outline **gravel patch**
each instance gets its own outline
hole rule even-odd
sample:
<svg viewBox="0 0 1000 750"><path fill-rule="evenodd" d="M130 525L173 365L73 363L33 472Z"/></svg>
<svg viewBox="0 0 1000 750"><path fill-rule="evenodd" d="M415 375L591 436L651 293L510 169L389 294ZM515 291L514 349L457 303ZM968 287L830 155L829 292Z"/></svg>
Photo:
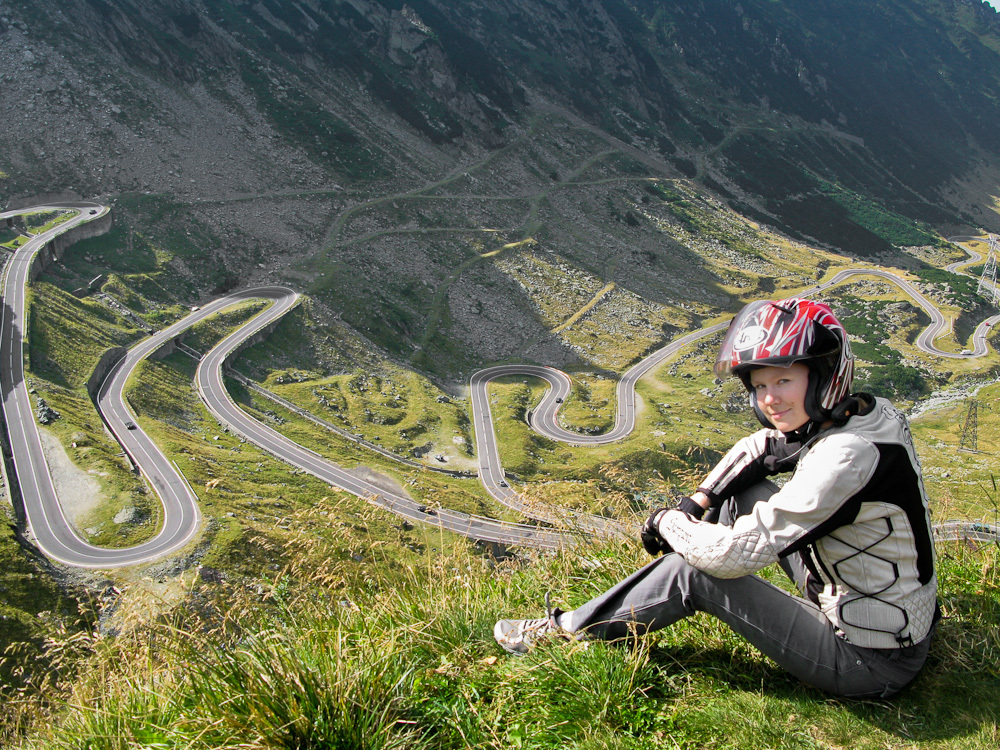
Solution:
<svg viewBox="0 0 1000 750"><path fill-rule="evenodd" d="M40 430L41 441L55 489L64 513L73 525L79 525L82 520L99 505L102 499L100 483L86 471L74 464L59 440L44 430Z"/></svg>

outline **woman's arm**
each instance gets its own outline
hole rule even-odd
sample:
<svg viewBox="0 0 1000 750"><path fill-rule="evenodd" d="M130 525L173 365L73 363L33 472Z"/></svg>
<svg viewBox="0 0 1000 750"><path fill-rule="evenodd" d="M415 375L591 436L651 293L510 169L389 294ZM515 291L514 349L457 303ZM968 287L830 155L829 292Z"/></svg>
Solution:
<svg viewBox="0 0 1000 750"><path fill-rule="evenodd" d="M666 511L658 521L658 529L663 539L693 566L719 578L733 578L753 573L778 560L783 553L806 540L829 521L850 499L864 488L878 465L879 453L869 441L847 434L819 441L803 459L794 477L767 502L758 504L749 514L737 518L732 527L698 521L677 510Z"/></svg>

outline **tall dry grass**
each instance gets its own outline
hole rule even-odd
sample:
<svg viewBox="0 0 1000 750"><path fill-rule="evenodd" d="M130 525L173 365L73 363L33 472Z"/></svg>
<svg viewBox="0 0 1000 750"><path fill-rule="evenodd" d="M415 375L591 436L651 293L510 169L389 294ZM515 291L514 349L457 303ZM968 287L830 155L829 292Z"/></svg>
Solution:
<svg viewBox="0 0 1000 750"><path fill-rule="evenodd" d="M316 507L291 520L304 530L290 541L285 557L293 561L275 581L194 590L188 604L164 617L124 624L118 636L53 639L48 648L63 672L45 685L48 701L25 702L24 737L10 744L23 750L69 750L341 748L592 748L745 747L756 741L770 747L890 747L995 748L1000 717L1000 548L951 545L940 552L943 620L925 673L895 701L854 703L835 700L799 684L713 619L702 615L640 639L625 648L598 643L547 643L524 659L509 658L491 640L493 622L503 616L537 616L546 590L565 606L575 606L632 570L643 559L633 546L582 546L578 550L496 561L470 545L455 545L449 553L428 554L421 565L399 566L383 542L363 550L367 565L343 565L307 530L325 510Z"/></svg>

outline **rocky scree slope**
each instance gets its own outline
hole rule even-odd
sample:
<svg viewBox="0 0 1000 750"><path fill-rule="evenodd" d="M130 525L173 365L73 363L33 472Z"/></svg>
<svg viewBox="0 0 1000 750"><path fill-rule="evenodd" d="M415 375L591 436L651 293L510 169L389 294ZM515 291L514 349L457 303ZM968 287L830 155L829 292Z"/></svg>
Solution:
<svg viewBox="0 0 1000 750"><path fill-rule="evenodd" d="M819 9L808 0L696 0L684 3L607 0L475 0L458 4L435 0L65 0L0 0L0 202L57 192L91 196L156 194L164 242L187 242L215 271L185 270L195 295L267 278L305 285L318 302L393 353L415 358L427 344L445 347L452 312L484 307L535 332L478 348L471 359L490 360L547 347L536 309L476 257L530 237L604 283L619 282L659 305L671 301L639 280L685 272L686 296L715 308L736 305L688 244L668 241L642 223L637 180L685 178L745 215L801 239L888 263L899 257L896 247L933 241L913 220L937 226L1000 227L992 199L1000 173L1000 136L995 128L1000 80L1000 24L993 9L978 0L848 0ZM140 200L132 229L151 229ZM462 367L471 363L459 352L438 351Z"/></svg>

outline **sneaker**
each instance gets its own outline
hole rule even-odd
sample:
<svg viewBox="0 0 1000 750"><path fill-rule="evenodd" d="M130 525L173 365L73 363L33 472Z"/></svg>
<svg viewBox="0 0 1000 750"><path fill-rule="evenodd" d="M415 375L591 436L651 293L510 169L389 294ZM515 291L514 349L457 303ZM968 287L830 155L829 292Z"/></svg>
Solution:
<svg viewBox="0 0 1000 750"><path fill-rule="evenodd" d="M507 651L516 655L524 655L542 638L553 635L568 639L572 638L573 634L558 624L558 617L564 612L557 608L553 609L550 605L549 594L545 594L545 603L547 613L546 617L526 620L499 620L494 627L494 639Z"/></svg>

